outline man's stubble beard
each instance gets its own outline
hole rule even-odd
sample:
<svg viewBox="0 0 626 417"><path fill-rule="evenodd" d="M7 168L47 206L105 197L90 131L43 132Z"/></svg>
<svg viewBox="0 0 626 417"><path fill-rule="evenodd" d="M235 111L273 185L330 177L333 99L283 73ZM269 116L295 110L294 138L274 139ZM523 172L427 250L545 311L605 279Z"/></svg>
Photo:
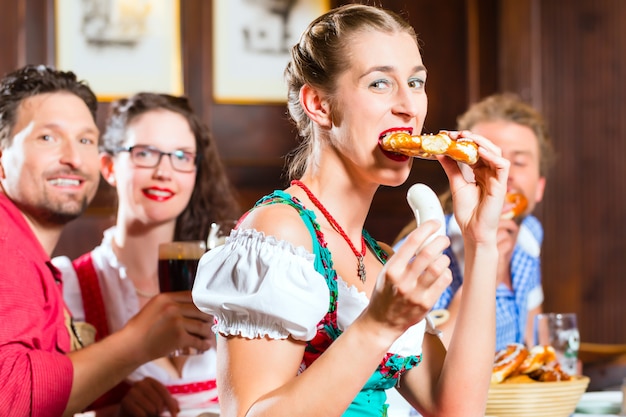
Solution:
<svg viewBox="0 0 626 417"><path fill-rule="evenodd" d="M46 213L42 213L42 219L46 221L51 224L55 224L61 226L65 225L75 219L81 216L86 210L91 200L86 197L84 197L81 202L79 207L74 210L50 210Z"/></svg>
<svg viewBox="0 0 626 417"><path fill-rule="evenodd" d="M91 200L91 199L86 196L81 201L72 204L64 203L54 205L50 204L35 206L18 205L22 211L29 213L29 216L36 219L39 223L57 226L64 226L82 215L86 210Z"/></svg>

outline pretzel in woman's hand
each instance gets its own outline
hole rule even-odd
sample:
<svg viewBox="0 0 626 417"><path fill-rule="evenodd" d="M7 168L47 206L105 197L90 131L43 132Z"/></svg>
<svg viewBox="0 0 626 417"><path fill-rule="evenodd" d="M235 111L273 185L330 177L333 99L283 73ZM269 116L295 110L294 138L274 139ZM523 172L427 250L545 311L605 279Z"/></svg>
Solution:
<svg viewBox="0 0 626 417"><path fill-rule="evenodd" d="M473 141L463 138L455 140L443 131L436 134L412 135L406 132L397 131L386 134L382 137L380 141L382 149L386 151L402 154L407 156L418 157L426 159L434 159L434 155L445 155L457 161L472 165L478 161L478 147Z"/></svg>

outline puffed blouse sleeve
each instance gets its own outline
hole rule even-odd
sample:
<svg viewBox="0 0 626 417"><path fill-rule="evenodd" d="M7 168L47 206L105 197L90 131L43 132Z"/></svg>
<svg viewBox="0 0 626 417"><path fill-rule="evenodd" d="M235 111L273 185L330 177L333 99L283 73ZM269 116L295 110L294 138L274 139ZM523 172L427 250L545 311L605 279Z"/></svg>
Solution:
<svg viewBox="0 0 626 417"><path fill-rule="evenodd" d="M317 326L328 310L330 293L323 276L314 269L315 255L300 247L295 247L288 242L279 240L254 230L234 230L225 244L206 253L200 261L192 293L193 301L200 310L214 316L217 321L212 330L223 335L238 335L248 338L268 337L272 339L284 339L290 336L297 340L308 341L315 337Z"/></svg>

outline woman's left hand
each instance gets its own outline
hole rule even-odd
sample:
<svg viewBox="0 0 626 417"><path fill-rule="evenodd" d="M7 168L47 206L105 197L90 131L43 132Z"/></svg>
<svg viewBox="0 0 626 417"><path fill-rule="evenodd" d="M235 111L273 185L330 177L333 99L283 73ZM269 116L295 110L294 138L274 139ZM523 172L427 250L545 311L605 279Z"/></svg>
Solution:
<svg viewBox="0 0 626 417"><path fill-rule="evenodd" d="M164 385L152 378L147 377L142 380L135 382L129 391L121 401L118 417L149 417L161 415L163 411L168 411L172 416L176 416L180 410L177 402L172 396Z"/></svg>

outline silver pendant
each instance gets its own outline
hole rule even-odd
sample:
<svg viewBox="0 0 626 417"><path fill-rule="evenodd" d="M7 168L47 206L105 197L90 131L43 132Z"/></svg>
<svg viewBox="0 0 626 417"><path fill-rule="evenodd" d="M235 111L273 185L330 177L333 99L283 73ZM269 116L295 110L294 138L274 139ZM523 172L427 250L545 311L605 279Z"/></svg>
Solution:
<svg viewBox="0 0 626 417"><path fill-rule="evenodd" d="M357 268L358 275L362 283L366 283L366 274L364 262L364 257L362 256L358 256L357 261L358 259L358 270Z"/></svg>

